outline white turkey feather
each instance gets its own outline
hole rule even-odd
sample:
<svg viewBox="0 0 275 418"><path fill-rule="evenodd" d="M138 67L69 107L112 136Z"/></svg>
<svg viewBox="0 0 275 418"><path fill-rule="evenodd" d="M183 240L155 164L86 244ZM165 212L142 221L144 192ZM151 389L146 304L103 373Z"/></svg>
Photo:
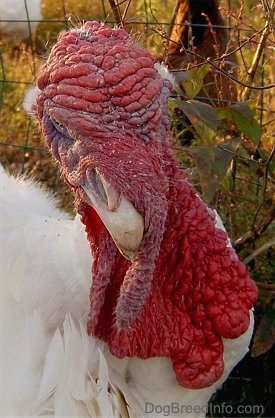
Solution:
<svg viewBox="0 0 275 418"><path fill-rule="evenodd" d="M46 193L29 181L8 177L3 174L1 184L2 196L4 204L1 208L1 217L2 221L1 234L4 243L1 255L6 262L0 264L8 270L4 276L10 281L6 284L17 302L28 312L39 309L49 328L54 328L63 322L67 313L71 314L73 318L85 316L89 305L90 271L91 265L89 248L82 225L78 216L73 220L66 214L56 207L56 202Z"/></svg>
<svg viewBox="0 0 275 418"><path fill-rule="evenodd" d="M222 377L212 387L196 390L183 388L177 383L170 359L166 358L139 359L131 358L118 359L111 355L106 345L87 335L86 328L87 313L89 309L89 290L91 282L91 254L82 224L78 216L73 219L56 207L57 202L42 189L25 178L14 178L6 174L2 168L0 201L1 215L1 252L0 256L1 268L0 294L1 320L0 354L2 367L1 371L0 416L38 416L63 417L68 416L85 417L159 417L167 415L167 406L178 405L183 410L173 414L174 418L187 416L185 407L189 406L194 412L187 417L204 417L209 399L248 350L253 327L252 311L249 329L240 337L234 340L224 340L224 355L225 369ZM217 215L217 228L222 226ZM157 404L162 411L154 409Z"/></svg>
<svg viewBox="0 0 275 418"><path fill-rule="evenodd" d="M1 269L0 295L1 317L1 336L0 341L1 371L0 416L69 416L110 417L119 416L120 405L109 382L107 364L96 339L89 338L85 330L86 317L89 306L90 271L91 257L82 225L78 216L73 220L56 207L56 202L43 190L27 179L10 177L1 168L1 192L0 196L1 210L1 251L0 255ZM124 404L121 409L127 410Z"/></svg>
<svg viewBox="0 0 275 418"><path fill-rule="evenodd" d="M205 417L209 401L211 397L227 378L231 371L235 367L248 351L249 341L250 343L254 325L254 316L252 310L250 312L250 324L248 329L243 335L236 339L231 340L227 339L223 339L224 345L224 358L225 368L223 374L219 380L209 387L201 389L190 389L184 388L178 384L174 373L172 367L170 359L164 358L155 358L144 360L136 358L120 360L112 356L107 352L105 353L108 363L112 364L111 374L112 380L125 393L125 397L130 405L134 402L135 409L139 414L139 416L144 416L144 411L146 417L153 418L167 416L168 409L175 405L175 412L179 406L179 412L169 413L175 418L180 417L201 418ZM125 375L127 384L121 382L121 373ZM134 393L134 400L132 397Z"/></svg>

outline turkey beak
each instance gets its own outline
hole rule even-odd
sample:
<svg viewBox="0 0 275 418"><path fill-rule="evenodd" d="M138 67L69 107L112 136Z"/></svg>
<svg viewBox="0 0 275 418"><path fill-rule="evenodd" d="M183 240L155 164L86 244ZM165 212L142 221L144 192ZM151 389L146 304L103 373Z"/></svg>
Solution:
<svg viewBox="0 0 275 418"><path fill-rule="evenodd" d="M82 186L90 201L90 203L96 211L112 237L118 249L126 259L132 260L137 256L143 238L144 228L144 221L142 216L135 208L132 203L123 196L109 183L100 174L96 173L96 186L95 184L94 175L92 181L89 181L92 175L88 176L89 185Z"/></svg>

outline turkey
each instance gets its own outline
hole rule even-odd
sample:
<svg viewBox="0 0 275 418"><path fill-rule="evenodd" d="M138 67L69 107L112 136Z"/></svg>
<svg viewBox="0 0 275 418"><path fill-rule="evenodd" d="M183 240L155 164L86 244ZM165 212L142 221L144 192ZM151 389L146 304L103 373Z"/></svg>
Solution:
<svg viewBox="0 0 275 418"><path fill-rule="evenodd" d="M175 416L186 416L203 417L207 411L207 401L247 351L253 328L252 308L257 296L256 287L232 247L216 213L202 201L173 156L170 143L167 100L172 88L170 80L162 77L150 53L136 44L125 30L87 21L83 26L60 35L40 73L37 82L37 97L32 109L51 154L60 164L62 177L74 191L77 216L73 221L53 206L53 202L36 187L23 180L18 181L2 173L4 187L3 198L5 223L2 227L4 245L3 256L4 273L1 286L4 290L3 321L1 356L4 362L3 415L15 415L25 407L26 415L42 415L109 416L102 409L104 405L116 416L166 416L168 409Z"/></svg>
<svg viewBox="0 0 275 418"><path fill-rule="evenodd" d="M40 0L1 0L0 5L0 30L9 37L15 39L17 42L26 40L32 36L35 32L37 26L42 17L41 14L41 9Z"/></svg>

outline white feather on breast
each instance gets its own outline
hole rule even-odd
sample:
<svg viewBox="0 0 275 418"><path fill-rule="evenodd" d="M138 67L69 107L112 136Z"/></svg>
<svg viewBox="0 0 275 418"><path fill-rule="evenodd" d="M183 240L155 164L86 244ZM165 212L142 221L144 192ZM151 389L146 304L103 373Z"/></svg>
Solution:
<svg viewBox="0 0 275 418"><path fill-rule="evenodd" d="M209 388L195 390L182 388L177 382L169 358L156 358L145 360L134 358L116 359L104 344L86 334L86 320L89 309L89 291L91 283L91 255L83 227L78 216L73 219L56 207L56 201L32 182L22 179L14 179L0 169L0 321L0 416L53 416L125 417L145 417L150 418L167 416L167 408L174 403L183 409L178 413L173 413L173 417L204 417L209 399L226 378L231 370L247 352L253 328L253 315L251 310L251 320L249 328L245 334L234 340L224 340L224 354L225 370L221 379ZM186 406L193 408L193 413L186 415ZM151 405L164 408L151 411ZM130 407L125 404L124 397Z"/></svg>
<svg viewBox="0 0 275 418"><path fill-rule="evenodd" d="M78 216L71 220L67 214L56 208L56 202L46 193L29 181L16 179L3 175L1 183L2 196L1 203L1 239L3 243L1 254L3 258L2 268L6 270L4 276L5 284L15 299L26 312L31 312L35 309L39 309L49 327L54 327L63 322L67 313L71 314L74 319L85 316L89 308L89 290L91 283L91 255L83 227Z"/></svg>
<svg viewBox="0 0 275 418"><path fill-rule="evenodd" d="M78 216L72 219L56 207L56 202L43 190L28 180L11 178L1 168L0 175L0 241L1 245L0 258L1 273L0 288L0 360L1 364L0 409L0 416L67 416L114 417L126 409L124 401L111 385L106 361L101 351L97 340L89 337L86 332L86 319L89 308L89 290L91 282L91 257L83 227Z"/></svg>

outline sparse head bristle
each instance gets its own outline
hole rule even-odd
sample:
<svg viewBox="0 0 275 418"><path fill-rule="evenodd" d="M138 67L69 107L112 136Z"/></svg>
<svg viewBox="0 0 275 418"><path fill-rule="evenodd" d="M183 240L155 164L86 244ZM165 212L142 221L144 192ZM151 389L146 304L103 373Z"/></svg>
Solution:
<svg viewBox="0 0 275 418"><path fill-rule="evenodd" d="M148 51L134 43L128 33L122 29L108 27L97 22L88 22L80 28L65 33L60 36L38 78L37 85L43 92L38 101L37 114L39 119L54 106L75 111L85 112L87 116L94 123L95 129L107 132L133 131L141 138L145 140L152 139L163 140L167 135L169 124L167 109L167 100L172 87L170 81L160 76L154 65L155 61Z"/></svg>

